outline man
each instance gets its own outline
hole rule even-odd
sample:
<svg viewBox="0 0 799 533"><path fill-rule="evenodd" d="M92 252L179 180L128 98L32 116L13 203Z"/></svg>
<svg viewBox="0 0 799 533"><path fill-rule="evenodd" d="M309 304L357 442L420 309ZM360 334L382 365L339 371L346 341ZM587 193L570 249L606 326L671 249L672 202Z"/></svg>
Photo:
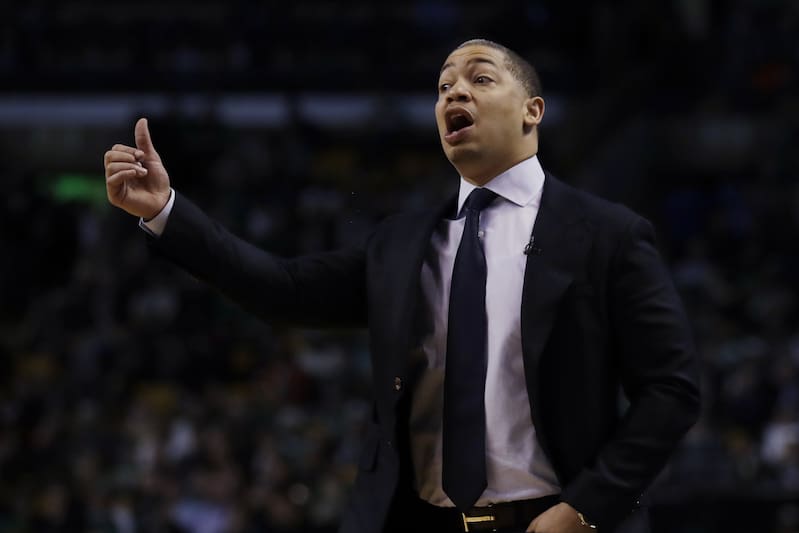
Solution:
<svg viewBox="0 0 799 533"><path fill-rule="evenodd" d="M539 126L545 112L535 69L513 52L491 41L471 40L454 49L441 69L435 114L444 152L461 175L459 197L435 210L394 216L382 222L362 248L285 259L260 251L233 236L172 189L143 118L135 127L136 148L116 144L105 156L109 202L141 218L152 247L261 317L299 324L364 325L369 327L374 380L374 410L359 465L359 473L341 529L345 532L418 531L534 531L540 533L576 533L594 528L604 531L649 531L641 496L698 414L699 396L694 349L682 307L654 245L651 224L630 211L571 188L543 171L537 158ZM617 411L620 387L630 404L622 414Z"/></svg>

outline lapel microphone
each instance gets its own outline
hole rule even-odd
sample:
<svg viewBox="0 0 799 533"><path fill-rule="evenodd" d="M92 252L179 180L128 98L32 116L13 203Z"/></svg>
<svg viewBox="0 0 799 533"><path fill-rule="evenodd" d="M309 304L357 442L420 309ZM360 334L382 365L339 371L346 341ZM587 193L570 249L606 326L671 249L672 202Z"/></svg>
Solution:
<svg viewBox="0 0 799 533"><path fill-rule="evenodd" d="M529 242L525 245L524 250L524 254L528 256L533 255L540 255L542 251L540 247L535 244L535 239L534 235L531 235Z"/></svg>

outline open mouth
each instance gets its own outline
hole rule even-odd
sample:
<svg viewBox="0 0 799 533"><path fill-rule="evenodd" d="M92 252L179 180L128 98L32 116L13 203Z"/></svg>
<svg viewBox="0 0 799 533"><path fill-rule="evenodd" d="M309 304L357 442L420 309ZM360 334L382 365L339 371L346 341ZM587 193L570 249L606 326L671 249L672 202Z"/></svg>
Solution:
<svg viewBox="0 0 799 533"><path fill-rule="evenodd" d="M444 140L450 145L454 145L466 139L471 131L475 121L473 116L467 109L459 107L449 109L445 114L445 124L447 132L444 136Z"/></svg>
<svg viewBox="0 0 799 533"><path fill-rule="evenodd" d="M454 109L446 114L445 118L446 120L447 133L453 134L474 124L474 120L470 113L464 109Z"/></svg>

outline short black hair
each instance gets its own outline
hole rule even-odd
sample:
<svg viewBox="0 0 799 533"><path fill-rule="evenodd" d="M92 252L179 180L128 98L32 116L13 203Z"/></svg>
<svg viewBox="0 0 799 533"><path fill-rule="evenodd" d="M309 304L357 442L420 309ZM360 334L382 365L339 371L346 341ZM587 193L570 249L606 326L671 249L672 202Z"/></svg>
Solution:
<svg viewBox="0 0 799 533"><path fill-rule="evenodd" d="M540 79L537 72L530 62L529 62L514 51L499 43L487 39L477 38L465 41L456 47L455 50L474 45L483 45L501 51L505 57L505 66L508 70L522 85L529 97L542 96L542 89Z"/></svg>

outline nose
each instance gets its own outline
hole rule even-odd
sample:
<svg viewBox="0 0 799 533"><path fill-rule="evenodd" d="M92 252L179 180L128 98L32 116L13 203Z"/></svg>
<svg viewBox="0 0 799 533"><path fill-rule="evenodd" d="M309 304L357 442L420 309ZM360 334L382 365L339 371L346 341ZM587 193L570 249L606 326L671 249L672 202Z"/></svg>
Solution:
<svg viewBox="0 0 799 533"><path fill-rule="evenodd" d="M447 93L447 102L462 101L468 101L471 97L470 93L467 88L463 82L459 80L452 85Z"/></svg>

